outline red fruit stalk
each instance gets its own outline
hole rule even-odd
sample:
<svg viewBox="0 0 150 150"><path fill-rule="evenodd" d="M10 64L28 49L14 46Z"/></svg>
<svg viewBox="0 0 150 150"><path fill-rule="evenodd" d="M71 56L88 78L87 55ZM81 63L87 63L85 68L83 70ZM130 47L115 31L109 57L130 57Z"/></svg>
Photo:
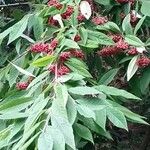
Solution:
<svg viewBox="0 0 150 150"><path fill-rule="evenodd" d="M63 19L69 19L72 14L73 14L74 10L75 9L71 6L67 6L67 8L66 12L65 12L62 14L61 15Z"/></svg>
<svg viewBox="0 0 150 150"><path fill-rule="evenodd" d="M92 22L96 25L102 25L107 22L108 22L108 21L107 17L102 17L98 16L100 17L94 17L92 18Z"/></svg>
<svg viewBox="0 0 150 150"><path fill-rule="evenodd" d="M138 53L137 49L136 48L132 48L128 50L130 51L126 52L130 55L137 55Z"/></svg>
<svg viewBox="0 0 150 150"><path fill-rule="evenodd" d="M80 35L76 35L74 38L74 41L77 42L81 40L81 39Z"/></svg>
<svg viewBox="0 0 150 150"><path fill-rule="evenodd" d="M59 1L55 0L49 0L48 5L49 6L54 6L55 8L60 10L63 6Z"/></svg>
<svg viewBox="0 0 150 150"><path fill-rule="evenodd" d="M31 51L37 53L45 52L49 51L49 44L39 43L35 43L37 44L33 44L30 48Z"/></svg>
<svg viewBox="0 0 150 150"><path fill-rule="evenodd" d="M124 41L121 39L116 43L116 47L119 49L123 49L124 50L129 48L129 44Z"/></svg>

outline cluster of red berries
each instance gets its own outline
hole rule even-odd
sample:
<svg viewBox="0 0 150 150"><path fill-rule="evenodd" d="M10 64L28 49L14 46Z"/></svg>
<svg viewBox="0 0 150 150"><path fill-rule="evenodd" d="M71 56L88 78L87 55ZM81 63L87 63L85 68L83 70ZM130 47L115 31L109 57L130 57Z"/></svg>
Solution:
<svg viewBox="0 0 150 150"><path fill-rule="evenodd" d="M103 57L113 56L117 54L121 53L125 50L129 48L129 47L128 43L124 42L123 39L120 39L119 41L115 43L115 46L108 46L103 48L102 50L98 51L98 54Z"/></svg>
<svg viewBox="0 0 150 150"><path fill-rule="evenodd" d="M46 43L37 43L32 45L30 49L31 51L37 53L42 53L40 52L44 53L48 53L51 52L56 48L58 44L58 40L54 39L55 40L52 40L50 44Z"/></svg>
<svg viewBox="0 0 150 150"><path fill-rule="evenodd" d="M68 74L70 71L70 69L66 66L62 64L57 68L57 76L60 77L60 76ZM54 74L55 74L56 67L57 63L56 65L51 65L48 70Z"/></svg>
<svg viewBox="0 0 150 150"><path fill-rule="evenodd" d="M74 41L77 42L81 40L80 34L79 36L78 34L74 37Z"/></svg>
<svg viewBox="0 0 150 150"><path fill-rule="evenodd" d="M141 68L142 68L146 67L150 65L150 59L144 56L140 58L137 60L137 65Z"/></svg>
<svg viewBox="0 0 150 150"><path fill-rule="evenodd" d="M19 90L26 90L29 84L28 82L19 82L16 84L16 88Z"/></svg>
<svg viewBox="0 0 150 150"><path fill-rule="evenodd" d="M53 26L59 26L59 25L58 21L53 19L53 17L49 17L48 20L48 25Z"/></svg>
<svg viewBox="0 0 150 150"><path fill-rule="evenodd" d="M99 16L98 17L94 17L92 18L92 22L96 25L102 25L108 22L108 21L107 17L103 17Z"/></svg>
<svg viewBox="0 0 150 150"><path fill-rule="evenodd" d="M84 55L82 51L80 50L70 49L70 51L66 52L62 52L59 57L59 66L57 65L58 66L57 71L57 76L61 76L69 73L70 71L70 69L64 65L64 62L68 60L69 58L74 57L82 59L84 58ZM54 74L55 74L56 65L51 65L48 70Z"/></svg>
<svg viewBox="0 0 150 150"><path fill-rule="evenodd" d="M128 55L137 55L139 53L135 47L132 47L127 51Z"/></svg>
<svg viewBox="0 0 150 150"><path fill-rule="evenodd" d="M123 4L121 3L126 3L131 2L129 3L134 3L135 0L114 0L117 2Z"/></svg>
<svg viewBox="0 0 150 150"><path fill-rule="evenodd" d="M70 17L73 13L74 12L74 8L73 7L68 5L66 10L67 11L62 14L61 15L63 19L67 19L70 18Z"/></svg>
<svg viewBox="0 0 150 150"><path fill-rule="evenodd" d="M123 39L122 35L120 34L115 34L109 33L108 36L115 42L117 42Z"/></svg>
<svg viewBox="0 0 150 150"><path fill-rule="evenodd" d="M62 10L63 5L57 0L49 0L48 5L49 6L54 6L55 8L60 10L61 8Z"/></svg>

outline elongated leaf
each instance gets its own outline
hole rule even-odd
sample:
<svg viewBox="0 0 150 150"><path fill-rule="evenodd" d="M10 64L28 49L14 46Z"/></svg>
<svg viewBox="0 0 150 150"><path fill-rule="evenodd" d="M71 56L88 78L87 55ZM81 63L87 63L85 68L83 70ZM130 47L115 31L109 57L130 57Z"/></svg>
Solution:
<svg viewBox="0 0 150 150"><path fill-rule="evenodd" d="M79 113L83 116L87 118L93 118L95 120L96 119L94 111L87 107L83 105L77 105L77 109Z"/></svg>
<svg viewBox="0 0 150 150"><path fill-rule="evenodd" d="M30 15L26 15L25 17L12 27L12 29L9 35L9 39L8 44L9 44L15 40L22 35L22 34L25 30L27 26L29 17L30 17Z"/></svg>
<svg viewBox="0 0 150 150"><path fill-rule="evenodd" d="M95 88L101 92L103 92L108 95L119 96L129 99L132 99L139 100L141 99L132 94L124 90L115 88L110 86L100 85L95 87Z"/></svg>
<svg viewBox="0 0 150 150"><path fill-rule="evenodd" d="M141 18L137 24L134 30L134 35L136 35L138 31L141 27L146 17L147 16L145 16Z"/></svg>
<svg viewBox="0 0 150 150"><path fill-rule="evenodd" d="M67 119L57 116L54 114L52 114L51 119L52 126L56 127L56 129L60 130L60 131L63 135L65 139L65 143L68 145L74 150L76 149L75 147L75 143L74 139L73 130L71 125L68 121Z"/></svg>
<svg viewBox="0 0 150 150"><path fill-rule="evenodd" d="M53 140L50 134L50 133L47 132L47 129L46 132L41 133L41 134L38 139L38 150L52 150L53 148Z"/></svg>
<svg viewBox="0 0 150 150"><path fill-rule="evenodd" d="M133 31L132 27L130 23L130 18L131 20L130 15L129 13L124 19L122 23L122 27L123 31L127 34L131 34L132 36Z"/></svg>
<svg viewBox="0 0 150 150"><path fill-rule="evenodd" d="M17 66L14 64L10 62L18 71L25 75L35 77L33 74L23 69L18 66Z"/></svg>
<svg viewBox="0 0 150 150"><path fill-rule="evenodd" d="M125 37L125 41L129 44L135 46L143 46L144 44L139 38L133 35L128 35Z"/></svg>
<svg viewBox="0 0 150 150"><path fill-rule="evenodd" d="M127 69L127 81L129 81L131 79L138 69L137 61L138 57L139 56L134 56L130 62Z"/></svg>
<svg viewBox="0 0 150 150"><path fill-rule="evenodd" d="M107 85L113 80L117 73L118 73L119 69L111 69L111 70L107 72L107 73L102 76L98 83L100 84Z"/></svg>
<svg viewBox="0 0 150 150"><path fill-rule="evenodd" d="M53 140L53 149L56 150L65 150L65 140L63 134L60 132L61 131L56 128L52 126L48 126L46 130L46 131L49 136L50 134Z"/></svg>
<svg viewBox="0 0 150 150"><path fill-rule="evenodd" d="M81 137L93 143L94 143L91 131L86 127L80 124L76 123L75 125L75 129L74 127L76 133Z"/></svg>
<svg viewBox="0 0 150 150"><path fill-rule="evenodd" d="M110 121L116 126L120 128L122 128L128 130L126 119L122 112L120 111L109 107L108 109L107 107L107 115Z"/></svg>
<svg viewBox="0 0 150 150"><path fill-rule="evenodd" d="M69 92L73 94L82 95L89 95L100 94L100 92L94 88L93 87L89 87L85 86L86 87L79 87L69 88Z"/></svg>
<svg viewBox="0 0 150 150"><path fill-rule="evenodd" d="M148 0L144 0L146 1L142 0L141 12L145 15L148 16L150 16L150 11L149 7L150 5L150 1Z"/></svg>
<svg viewBox="0 0 150 150"><path fill-rule="evenodd" d="M50 64L55 60L55 56L51 55L48 55L44 57L39 59L35 60L31 65L38 67L44 67Z"/></svg>
<svg viewBox="0 0 150 150"><path fill-rule="evenodd" d="M3 101L0 106L0 111L1 113L5 113L16 112L24 109L33 103L33 99L30 97L20 97L22 98L18 98L7 101L8 100Z"/></svg>

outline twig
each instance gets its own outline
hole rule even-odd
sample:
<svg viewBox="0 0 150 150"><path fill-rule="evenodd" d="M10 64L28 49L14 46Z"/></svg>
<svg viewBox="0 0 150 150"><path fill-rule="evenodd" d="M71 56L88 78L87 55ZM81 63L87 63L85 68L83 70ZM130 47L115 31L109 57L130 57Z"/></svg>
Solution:
<svg viewBox="0 0 150 150"><path fill-rule="evenodd" d="M28 2L23 2L25 3L20 3L8 4L0 5L0 8L5 7L20 6L23 5L30 5L30 3Z"/></svg>

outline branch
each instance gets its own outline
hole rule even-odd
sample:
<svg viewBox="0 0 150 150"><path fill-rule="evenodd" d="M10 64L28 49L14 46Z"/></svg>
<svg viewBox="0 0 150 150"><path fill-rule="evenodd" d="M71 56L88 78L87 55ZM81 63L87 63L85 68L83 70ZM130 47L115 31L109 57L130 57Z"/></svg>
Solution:
<svg viewBox="0 0 150 150"><path fill-rule="evenodd" d="M0 5L0 8L4 7L8 7L19 6L26 5L30 5L30 3L28 2L23 2L25 3L20 3L8 4Z"/></svg>

